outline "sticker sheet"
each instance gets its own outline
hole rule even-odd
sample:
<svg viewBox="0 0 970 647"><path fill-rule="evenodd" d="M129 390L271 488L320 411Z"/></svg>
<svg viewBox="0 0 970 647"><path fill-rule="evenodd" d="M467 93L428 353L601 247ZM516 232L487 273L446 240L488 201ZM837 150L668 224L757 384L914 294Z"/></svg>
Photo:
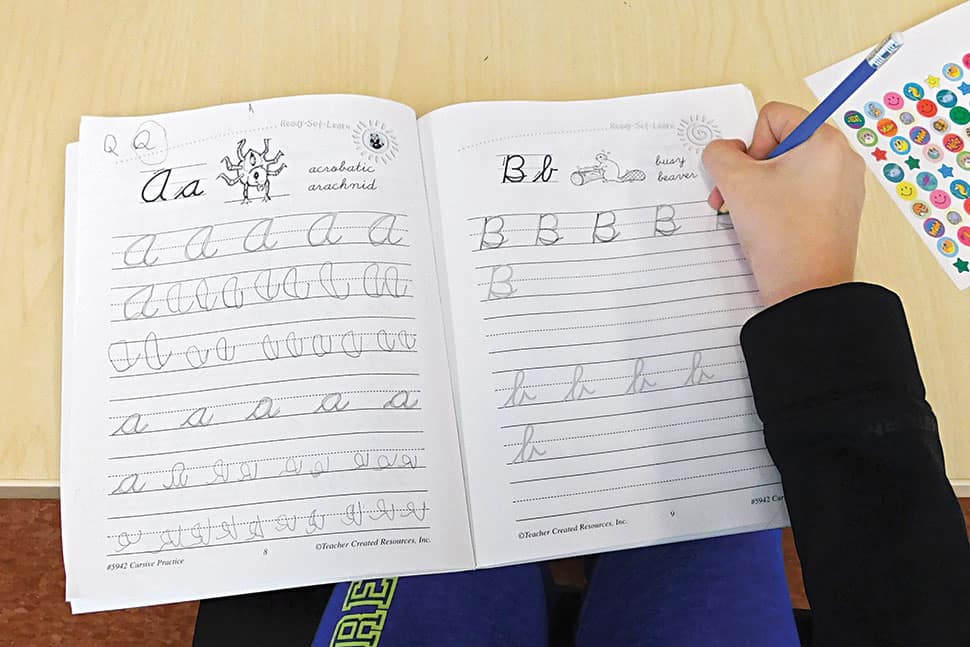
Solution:
<svg viewBox="0 0 970 647"><path fill-rule="evenodd" d="M836 122L899 207L901 212L950 278L961 290L970 286L970 36L970 3L965 3L904 32L904 46L847 101L837 114ZM867 53L861 52L805 79L819 99L827 95Z"/></svg>

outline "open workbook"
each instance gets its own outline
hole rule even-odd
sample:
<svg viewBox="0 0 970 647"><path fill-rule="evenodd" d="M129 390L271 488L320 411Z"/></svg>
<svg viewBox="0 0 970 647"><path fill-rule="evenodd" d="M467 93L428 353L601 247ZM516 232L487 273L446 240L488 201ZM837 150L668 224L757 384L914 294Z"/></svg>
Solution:
<svg viewBox="0 0 970 647"><path fill-rule="evenodd" d="M700 166L700 150L714 137L750 139L757 114L750 93L742 85L585 102L500 102L454 105L419 118L406 105L362 96L303 96L221 106L148 117L82 118L79 141L67 150L65 227L62 506L67 595L76 613L361 578L472 569L785 525L788 521L779 478L765 448L739 345L739 327L760 308L759 294L729 219L712 212L705 200L711 187Z"/></svg>

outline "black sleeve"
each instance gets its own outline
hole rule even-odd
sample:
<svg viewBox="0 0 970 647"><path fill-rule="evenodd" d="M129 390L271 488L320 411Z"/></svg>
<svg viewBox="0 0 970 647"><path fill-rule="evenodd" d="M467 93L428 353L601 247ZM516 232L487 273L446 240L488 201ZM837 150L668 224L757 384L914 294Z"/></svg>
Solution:
<svg viewBox="0 0 970 647"><path fill-rule="evenodd" d="M806 292L766 309L748 322L740 334L757 409L764 425L766 444L782 476L794 537L802 564L805 586L814 616L814 646L848 645L970 647L970 550L962 513L946 476L935 416L927 402L902 306L896 294L878 286L854 283Z"/></svg>

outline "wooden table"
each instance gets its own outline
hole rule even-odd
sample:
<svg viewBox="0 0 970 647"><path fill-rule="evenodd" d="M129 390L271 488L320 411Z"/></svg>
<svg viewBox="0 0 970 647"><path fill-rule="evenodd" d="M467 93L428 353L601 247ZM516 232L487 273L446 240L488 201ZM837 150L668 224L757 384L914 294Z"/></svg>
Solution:
<svg viewBox="0 0 970 647"><path fill-rule="evenodd" d="M0 393L0 496L55 495L58 473L64 145L76 139L80 115L150 114L257 98L310 93L357 93L386 97L412 105L419 114L454 102L495 99L578 99L608 97L739 82L749 85L759 103L771 98L810 106L815 100L802 79L810 73L874 43L890 31L920 22L954 4L952 0L900 3L881 0L829 1L509 0L303 2L89 1L0 0ZM877 183L870 177L857 272L860 279L880 282L897 291L905 302L928 392L940 421L950 477L965 496L970 494L970 295L957 292Z"/></svg>

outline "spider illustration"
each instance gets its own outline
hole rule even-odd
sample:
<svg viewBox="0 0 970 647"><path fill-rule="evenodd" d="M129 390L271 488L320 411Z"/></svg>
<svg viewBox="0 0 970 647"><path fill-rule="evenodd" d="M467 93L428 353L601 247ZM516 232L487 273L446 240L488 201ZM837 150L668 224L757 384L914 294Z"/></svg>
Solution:
<svg viewBox="0 0 970 647"><path fill-rule="evenodd" d="M280 162L278 167L273 167L284 153L279 150L273 158L268 158L270 138L264 140L264 147L261 153L250 148L244 154L245 138L239 141L237 147L238 162L232 163L227 155L223 160L228 170L235 173L235 177L230 177L221 172L217 177L223 179L229 185L242 184L243 194L242 205L251 202L249 195L250 188L254 188L262 194L262 201L270 201L270 177L278 175L286 167L285 163Z"/></svg>

